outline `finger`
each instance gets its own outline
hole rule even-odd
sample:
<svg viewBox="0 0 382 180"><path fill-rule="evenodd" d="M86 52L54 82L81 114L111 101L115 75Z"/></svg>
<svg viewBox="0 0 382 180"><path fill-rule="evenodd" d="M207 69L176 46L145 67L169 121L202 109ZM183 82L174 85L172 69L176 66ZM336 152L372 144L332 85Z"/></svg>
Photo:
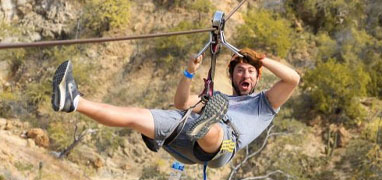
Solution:
<svg viewBox="0 0 382 180"><path fill-rule="evenodd" d="M200 56L198 57L195 56L193 59L193 63L195 63L195 64L200 62Z"/></svg>
<svg viewBox="0 0 382 180"><path fill-rule="evenodd" d="M201 62L203 59L204 55L203 54L201 55L197 58L198 62Z"/></svg>
<svg viewBox="0 0 382 180"><path fill-rule="evenodd" d="M204 57L205 56L207 51L205 51L200 54Z"/></svg>

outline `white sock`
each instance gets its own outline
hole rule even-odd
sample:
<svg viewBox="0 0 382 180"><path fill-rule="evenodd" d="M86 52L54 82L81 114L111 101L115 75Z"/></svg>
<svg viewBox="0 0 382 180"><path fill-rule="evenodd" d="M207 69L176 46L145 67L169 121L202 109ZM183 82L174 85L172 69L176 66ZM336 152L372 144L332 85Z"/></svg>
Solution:
<svg viewBox="0 0 382 180"><path fill-rule="evenodd" d="M73 103L75 109L73 110L76 111L78 106L79 100L80 95L78 95L74 98Z"/></svg>

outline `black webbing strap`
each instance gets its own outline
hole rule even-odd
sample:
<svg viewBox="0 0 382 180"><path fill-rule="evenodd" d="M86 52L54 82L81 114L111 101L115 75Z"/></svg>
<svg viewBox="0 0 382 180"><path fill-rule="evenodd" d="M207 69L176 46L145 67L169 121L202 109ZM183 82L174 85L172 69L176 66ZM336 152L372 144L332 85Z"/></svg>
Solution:
<svg viewBox="0 0 382 180"><path fill-rule="evenodd" d="M169 137L165 139L164 145L168 145L169 144L174 140L175 140L184 127L187 121L187 120L191 114L191 113L196 106L203 101L201 101L201 100L193 106L186 110L184 115L183 116L178 125L173 131Z"/></svg>
<svg viewBox="0 0 382 180"><path fill-rule="evenodd" d="M207 102L209 98L213 96L214 88L214 80L216 63L216 59L218 54L220 50L220 47L218 41L218 36L217 34L213 34L212 37L213 40L210 46L211 58L211 64L208 75L207 79L204 78L204 80L205 86L203 92L198 96L202 98L202 101Z"/></svg>

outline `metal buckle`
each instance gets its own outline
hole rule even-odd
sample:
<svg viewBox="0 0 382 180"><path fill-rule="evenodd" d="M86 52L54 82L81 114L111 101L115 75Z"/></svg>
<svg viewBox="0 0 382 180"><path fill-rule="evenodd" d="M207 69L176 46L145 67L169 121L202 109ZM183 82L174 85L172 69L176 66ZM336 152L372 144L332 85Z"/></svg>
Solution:
<svg viewBox="0 0 382 180"><path fill-rule="evenodd" d="M238 49L232 45L227 42L226 42L224 34L225 19L224 18L224 12L220 11L216 11L214 14L212 21L212 27L216 29L216 30L211 32L209 41L196 56L195 58L196 58L203 54L208 48L209 47L218 43L220 43L217 41L219 41L226 47L236 54L240 57L242 57L244 56L239 53L239 49ZM213 52L212 52L210 53L215 53Z"/></svg>

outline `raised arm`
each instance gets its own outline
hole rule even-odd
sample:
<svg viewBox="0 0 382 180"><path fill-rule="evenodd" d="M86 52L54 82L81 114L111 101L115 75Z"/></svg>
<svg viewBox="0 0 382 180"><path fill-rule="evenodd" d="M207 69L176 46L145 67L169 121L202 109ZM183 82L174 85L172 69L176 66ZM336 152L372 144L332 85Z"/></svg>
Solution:
<svg viewBox="0 0 382 180"><path fill-rule="evenodd" d="M273 108L276 109L280 107L282 105L288 100L299 83L300 77L295 70L292 69L287 66L269 58L264 58L262 61L262 65L269 70L274 74L282 80L279 81L270 88L266 93L266 95Z"/></svg>
<svg viewBox="0 0 382 180"><path fill-rule="evenodd" d="M191 88L192 78L187 78L186 76L182 75L180 82L178 84L174 99L174 103L176 108L181 110L185 110L192 106L196 104L200 99L197 95L191 95L190 90ZM188 63L187 69L186 70L190 73L194 74L200 65L202 61L203 58L204 57L200 56L196 58L191 58ZM193 112L200 112L200 111L202 107L200 104L198 107L194 108Z"/></svg>

